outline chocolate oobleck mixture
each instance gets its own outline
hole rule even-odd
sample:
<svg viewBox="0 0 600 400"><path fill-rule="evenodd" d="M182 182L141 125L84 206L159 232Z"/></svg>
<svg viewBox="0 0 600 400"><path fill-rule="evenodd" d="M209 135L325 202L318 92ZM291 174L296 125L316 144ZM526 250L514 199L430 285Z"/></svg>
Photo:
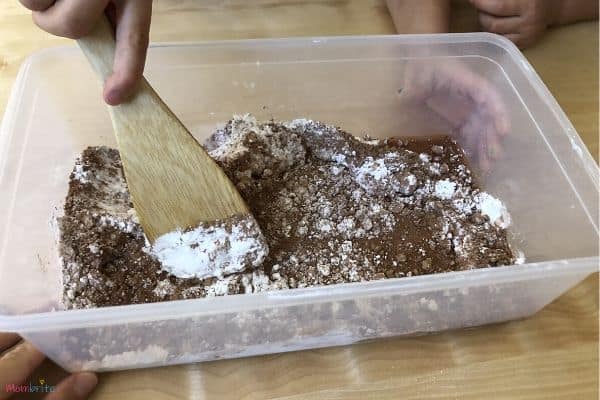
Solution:
<svg viewBox="0 0 600 400"><path fill-rule="evenodd" d="M271 121L260 124L250 115L236 117L208 139L204 146L236 185L255 218L240 218L169 234L161 238L152 246L147 242L133 208L117 150L104 147L89 147L78 159L71 175L63 216L59 221L61 254L63 262L64 302L66 308L84 308L247 293L428 274L523 262L508 245L506 229L510 224L510 217L502 202L479 188L472 175L462 149L447 136L423 138L359 139L335 127L304 119L282 123Z"/></svg>

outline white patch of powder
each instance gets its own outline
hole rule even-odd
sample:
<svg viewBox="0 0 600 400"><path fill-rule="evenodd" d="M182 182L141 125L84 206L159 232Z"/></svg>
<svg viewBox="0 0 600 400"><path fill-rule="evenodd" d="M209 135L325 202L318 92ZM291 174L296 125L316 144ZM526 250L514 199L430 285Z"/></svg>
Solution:
<svg viewBox="0 0 600 400"><path fill-rule="evenodd" d="M116 368L121 368L142 365L161 364L165 362L168 356L168 351L162 347L154 345L150 345L143 350L133 351L127 351L122 353L106 355L99 361L90 361L85 363L82 367L83 370L92 370Z"/></svg>
<svg viewBox="0 0 600 400"><path fill-rule="evenodd" d="M229 229L223 222L206 227L199 226L194 229L185 231L177 230L163 235L156 239L153 245L145 251L157 258L161 263L164 270L180 278L190 278L195 277L201 279L212 277L222 278L223 276L242 271L250 265L254 267L259 266L267 256L268 250L259 227L253 217L249 216L233 222Z"/></svg>
<svg viewBox="0 0 600 400"><path fill-rule="evenodd" d="M231 281L236 277L234 276L228 276L230 277L225 277L216 281L216 282L211 285L205 287L207 297L210 297L227 295L229 291L229 285Z"/></svg>
<svg viewBox="0 0 600 400"><path fill-rule="evenodd" d="M456 189L456 183L451 181L448 179L443 179L445 180L440 180L436 182L435 187L435 196L441 199L449 199L453 197L455 193Z"/></svg>
<svg viewBox="0 0 600 400"><path fill-rule="evenodd" d="M511 217L505 205L498 199L486 192L480 192L472 196L461 197L455 196L452 202L455 209L468 215L472 213L474 210L488 216L492 224L504 229L508 228L511 224Z"/></svg>
<svg viewBox="0 0 600 400"><path fill-rule="evenodd" d="M88 172L83 170L83 166L81 164L81 159L77 159L75 165L73 173L74 174L74 178L81 182L81 183L85 183L89 182Z"/></svg>
<svg viewBox="0 0 600 400"><path fill-rule="evenodd" d="M330 167L330 171L332 175L336 176L340 174L343 171L343 167L339 167L335 165L334 165Z"/></svg>
<svg viewBox="0 0 600 400"><path fill-rule="evenodd" d="M300 119L295 119L291 121L282 123L284 126L290 129L293 129L301 127L305 127L313 123L313 121L309 119L303 118L298 118Z"/></svg>
<svg viewBox="0 0 600 400"><path fill-rule="evenodd" d="M168 279L164 279L164 280L158 282L156 286L153 290L153 292L156 296L161 297L172 294L174 292L174 288L173 286Z"/></svg>
<svg viewBox="0 0 600 400"><path fill-rule="evenodd" d="M515 265L521 265L525 263L526 259L524 254L520 249L519 251L518 249L516 258L514 262Z"/></svg>
<svg viewBox="0 0 600 400"><path fill-rule="evenodd" d="M355 178L357 183L367 191L369 187L372 180L379 182L388 177L391 173L386 166L384 159L374 159L371 157L367 157L363 164L355 171Z"/></svg>
<svg viewBox="0 0 600 400"><path fill-rule="evenodd" d="M335 154L333 158L336 163L341 164L346 166L348 165L346 161L346 156L342 154Z"/></svg>
<svg viewBox="0 0 600 400"><path fill-rule="evenodd" d="M378 145L382 143L382 140L380 139L371 138L363 137L357 136L359 137L355 137L357 141L373 146L374 146Z"/></svg>
<svg viewBox="0 0 600 400"><path fill-rule="evenodd" d="M419 301L421 305L426 307L431 311L436 311L440 308L439 307L437 303L434 299L431 299L423 297Z"/></svg>
<svg viewBox="0 0 600 400"><path fill-rule="evenodd" d="M500 200L485 192L480 192L475 197L475 202L483 215L487 215L492 223L502 228L507 228L511 223L511 218L504 204Z"/></svg>
<svg viewBox="0 0 600 400"><path fill-rule="evenodd" d="M220 159L226 156L229 157L234 157L235 155L242 154L248 151L247 147L243 143L248 131L258 131L259 127L256 119L253 115L247 114L242 115L234 115L231 127L231 134L226 141L222 143L208 153L215 159Z"/></svg>
<svg viewBox="0 0 600 400"><path fill-rule="evenodd" d="M99 248L98 248L97 244L93 243L88 245L88 248L91 253L96 254L99 252Z"/></svg>
<svg viewBox="0 0 600 400"><path fill-rule="evenodd" d="M269 277L265 275L263 271L254 271L252 277L252 284L254 293L259 292L266 291L271 289L271 283Z"/></svg>
<svg viewBox="0 0 600 400"><path fill-rule="evenodd" d="M99 220L100 224L104 226L111 226L119 229L124 232L131 233L137 228L135 222L130 219L126 218L119 218L118 216L108 215L102 215Z"/></svg>

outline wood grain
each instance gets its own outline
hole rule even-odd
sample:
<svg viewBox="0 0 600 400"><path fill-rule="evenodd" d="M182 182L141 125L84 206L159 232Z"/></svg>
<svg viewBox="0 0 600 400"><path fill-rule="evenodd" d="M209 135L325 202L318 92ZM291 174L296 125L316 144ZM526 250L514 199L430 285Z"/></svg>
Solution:
<svg viewBox="0 0 600 400"><path fill-rule="evenodd" d="M92 399L116 399L291 399L481 399L598 399L598 275L594 274L531 318L501 324L422 337L387 340L343 347L189 365L101 374L99 386ZM155 41L190 41L235 38L392 33L393 27L382 0L313 1L267 0L248 2L240 0L229 1L231 10L222 9L219 1L172 0L155 0L151 38ZM589 149L597 157L598 141L598 24L594 22L575 25L553 30L534 48L525 53L573 123ZM34 50L64 42L38 31L17 3L4 1L0 6L0 109L5 106L7 95L21 61ZM457 31L477 29L476 14L463 2L455 2L451 29ZM65 373L49 362L36 373L56 382Z"/></svg>
<svg viewBox="0 0 600 400"><path fill-rule="evenodd" d="M137 215L148 239L153 242L161 235L177 230L197 227L202 222L218 221L241 215L248 215L249 211L244 201L231 181L163 101L147 81L143 78L132 97L118 106L108 106L121 157L128 186ZM111 75L116 45L108 19L103 17L89 35L77 41L102 83Z"/></svg>

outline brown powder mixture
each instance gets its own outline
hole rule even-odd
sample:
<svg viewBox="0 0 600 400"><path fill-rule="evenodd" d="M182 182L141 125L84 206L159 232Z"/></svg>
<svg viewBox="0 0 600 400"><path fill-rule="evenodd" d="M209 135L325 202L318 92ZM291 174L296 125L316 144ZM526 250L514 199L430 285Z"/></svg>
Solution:
<svg viewBox="0 0 600 400"><path fill-rule="evenodd" d="M165 272L150 250L132 207L117 150L93 146L84 151L71 176L64 214L60 221L61 254L63 259L64 301L67 308L81 308L193 298L428 274L489 266L514 264L516 259L507 241L506 228L511 221L501 202L479 189L472 176L461 148L448 137L396 138L385 140L358 139L337 128L309 120L296 120L286 123L268 122L260 125L249 115L235 118L206 141L206 148L237 186L258 222L269 245L269 255L260 267L216 279L179 278Z"/></svg>

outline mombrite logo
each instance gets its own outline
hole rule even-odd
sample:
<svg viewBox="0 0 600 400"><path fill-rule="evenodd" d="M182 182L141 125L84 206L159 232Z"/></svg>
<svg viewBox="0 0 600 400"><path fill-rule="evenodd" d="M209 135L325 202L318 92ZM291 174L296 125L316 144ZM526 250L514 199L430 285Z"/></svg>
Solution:
<svg viewBox="0 0 600 400"><path fill-rule="evenodd" d="M36 382L29 382L29 384L5 384L5 393L49 393L55 391L55 386L46 384L45 378L41 378Z"/></svg>

